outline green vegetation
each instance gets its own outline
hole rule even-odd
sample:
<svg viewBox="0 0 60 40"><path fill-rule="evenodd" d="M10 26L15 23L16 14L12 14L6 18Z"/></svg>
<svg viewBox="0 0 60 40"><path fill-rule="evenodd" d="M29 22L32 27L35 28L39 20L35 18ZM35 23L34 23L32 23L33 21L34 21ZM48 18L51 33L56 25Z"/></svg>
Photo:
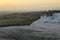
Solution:
<svg viewBox="0 0 60 40"><path fill-rule="evenodd" d="M39 16L35 14L31 14L31 15L28 13L13 13L15 14L3 15L5 16L0 16L0 26L18 26L25 25L29 25L33 22L40 18L40 14Z"/></svg>

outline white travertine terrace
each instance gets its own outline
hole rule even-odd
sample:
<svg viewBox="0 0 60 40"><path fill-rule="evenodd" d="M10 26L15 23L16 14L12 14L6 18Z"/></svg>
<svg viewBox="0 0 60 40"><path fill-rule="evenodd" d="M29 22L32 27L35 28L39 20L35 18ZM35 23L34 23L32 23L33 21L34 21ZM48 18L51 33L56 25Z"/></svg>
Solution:
<svg viewBox="0 0 60 40"><path fill-rule="evenodd" d="M49 34L44 36L46 37L53 37L53 36L51 36L55 34L58 39L59 37L60 39L60 13L54 13L53 16L41 16L41 18L31 24L31 28L32 26L34 30L35 27L35 30L45 31L43 32L42 33L42 34ZM43 36L45 35L41 35ZM55 36L54 36L54 37L55 37Z"/></svg>

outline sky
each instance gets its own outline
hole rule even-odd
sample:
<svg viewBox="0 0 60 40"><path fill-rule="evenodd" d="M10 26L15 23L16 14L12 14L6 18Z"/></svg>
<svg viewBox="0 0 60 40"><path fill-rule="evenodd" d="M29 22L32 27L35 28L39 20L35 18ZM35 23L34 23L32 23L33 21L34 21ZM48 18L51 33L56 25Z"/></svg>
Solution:
<svg viewBox="0 0 60 40"><path fill-rule="evenodd" d="M60 0L0 0L0 11L39 11L43 10L41 11L46 10L55 10L53 9L59 10L60 8Z"/></svg>

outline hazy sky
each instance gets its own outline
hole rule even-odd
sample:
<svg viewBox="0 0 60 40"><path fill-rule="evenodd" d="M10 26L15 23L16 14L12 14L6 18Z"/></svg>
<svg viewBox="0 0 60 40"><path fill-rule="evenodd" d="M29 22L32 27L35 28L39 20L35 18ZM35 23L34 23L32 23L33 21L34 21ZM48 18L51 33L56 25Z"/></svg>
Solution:
<svg viewBox="0 0 60 40"><path fill-rule="evenodd" d="M59 9L60 9L60 0L0 0L0 11L35 11L46 10Z"/></svg>

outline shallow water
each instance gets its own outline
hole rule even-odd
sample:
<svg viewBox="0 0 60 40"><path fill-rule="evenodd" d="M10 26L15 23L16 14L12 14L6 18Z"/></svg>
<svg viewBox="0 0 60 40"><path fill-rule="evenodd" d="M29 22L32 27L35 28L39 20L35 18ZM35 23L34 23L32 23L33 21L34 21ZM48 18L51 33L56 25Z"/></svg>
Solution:
<svg viewBox="0 0 60 40"><path fill-rule="evenodd" d="M52 15L54 16L48 16L50 17L45 16L41 16L41 19L39 19L35 22L32 23L31 26L39 28L43 27L44 28L48 30L57 30L58 31L59 30L60 32L60 13L56 13L54 14ZM53 18L53 19L52 20L52 18Z"/></svg>

